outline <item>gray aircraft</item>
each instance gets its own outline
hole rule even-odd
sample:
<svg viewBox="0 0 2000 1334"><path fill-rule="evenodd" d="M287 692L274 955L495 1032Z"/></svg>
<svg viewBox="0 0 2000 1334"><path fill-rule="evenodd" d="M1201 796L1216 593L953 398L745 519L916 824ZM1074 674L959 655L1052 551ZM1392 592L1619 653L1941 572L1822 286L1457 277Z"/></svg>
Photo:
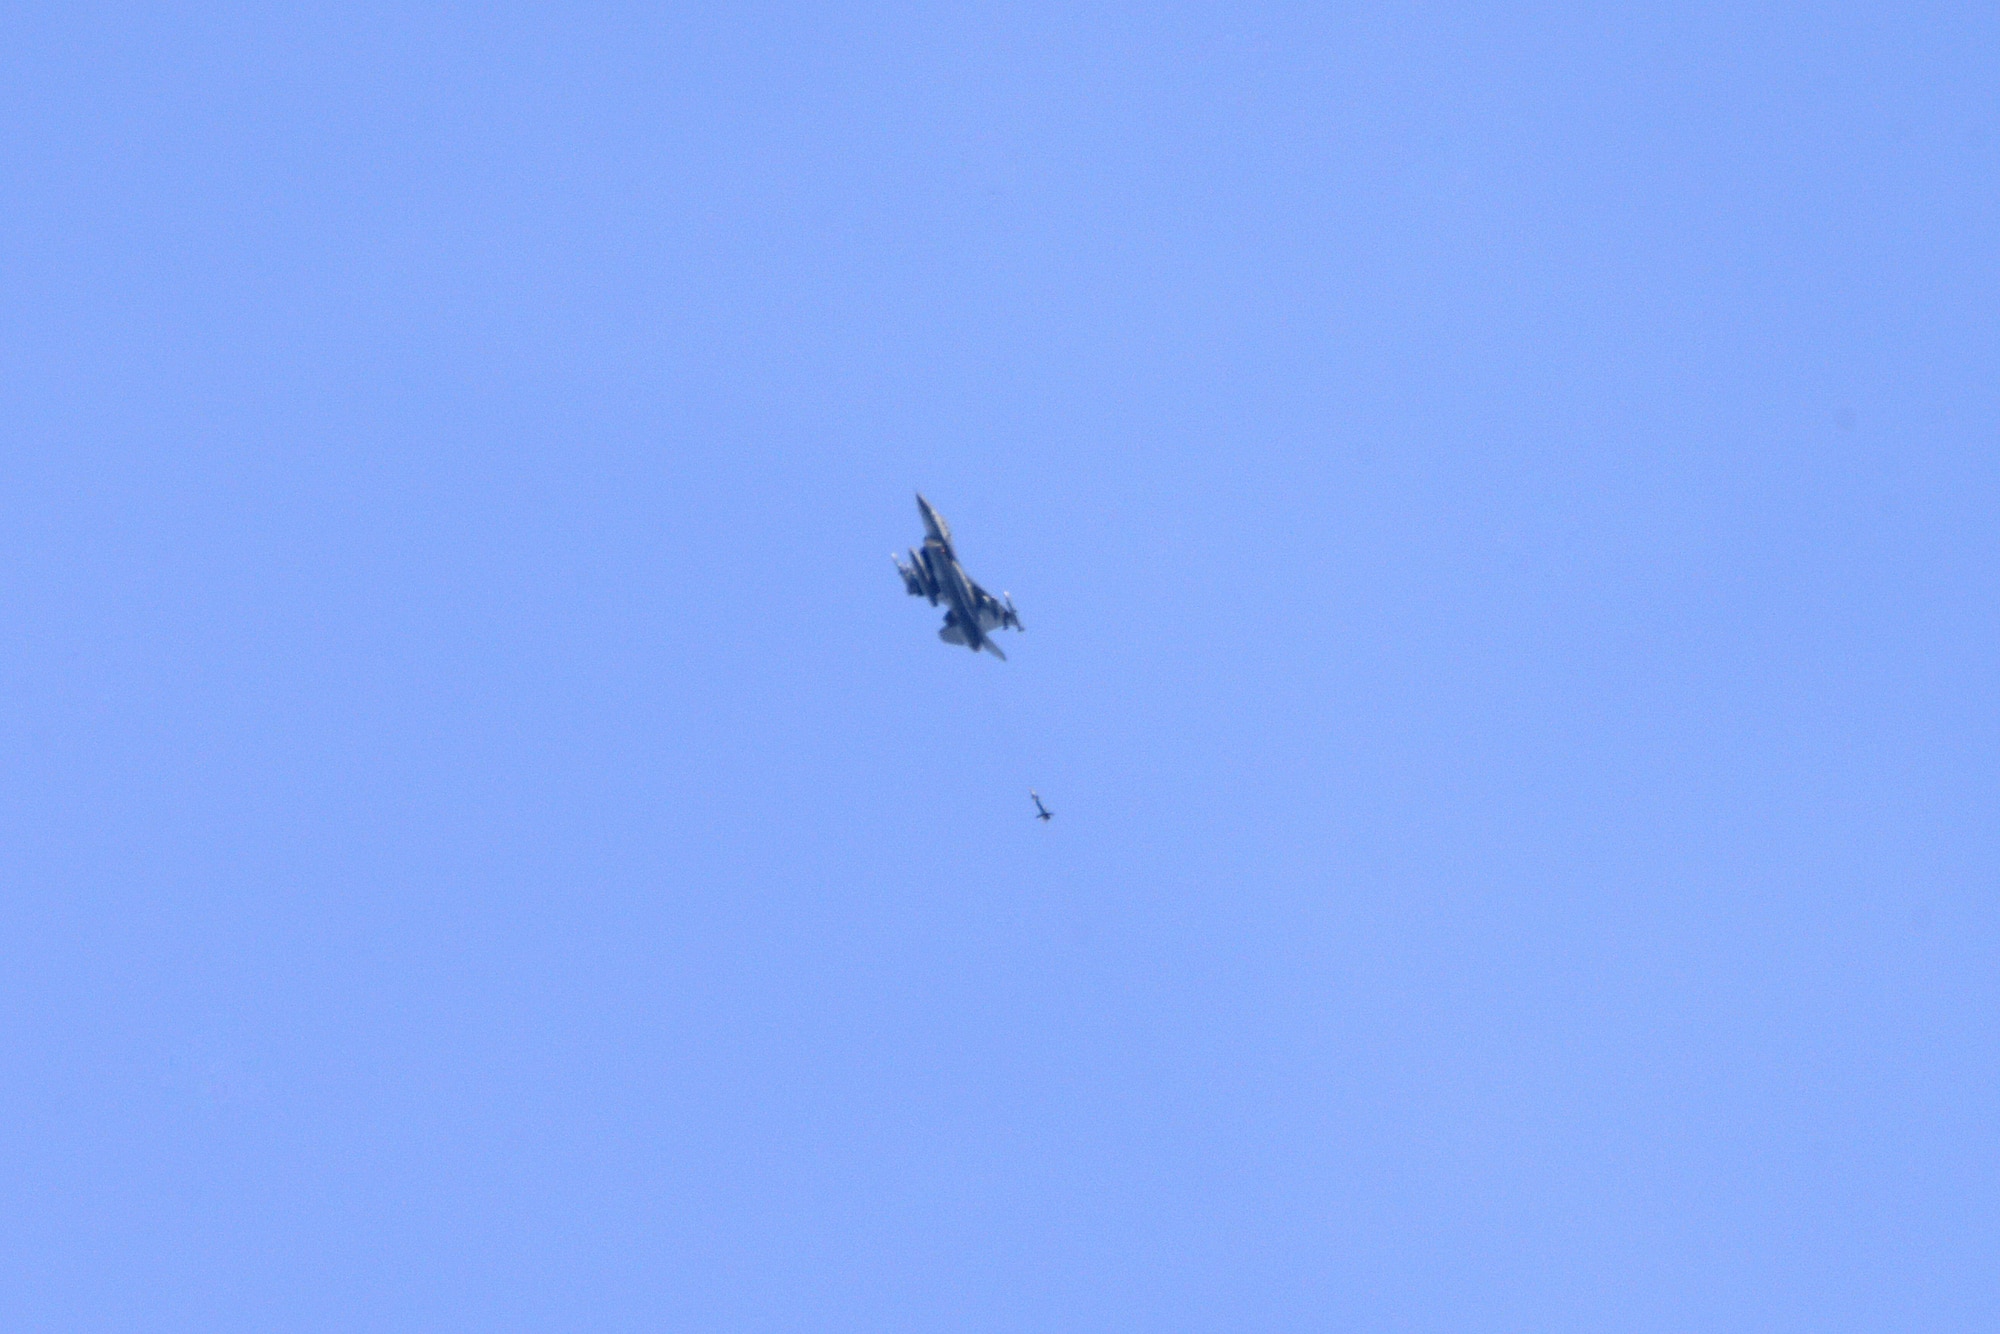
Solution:
<svg viewBox="0 0 2000 1334"><path fill-rule="evenodd" d="M1043 822L1047 822L1053 819L1053 813L1048 810L1040 798L1037 792L1031 789L1031 798L1036 808L1037 814L1035 818Z"/></svg>
<svg viewBox="0 0 2000 1334"><path fill-rule="evenodd" d="M956 557L948 524L920 493L915 497L927 533L922 547L910 549L911 564L906 566L893 552L892 557L910 595L925 595L934 607L943 601L949 607L939 637L949 644L963 645L976 652L983 648L1004 661L1006 656L986 632L1004 627L1024 629L1007 593L997 601L966 574Z"/></svg>

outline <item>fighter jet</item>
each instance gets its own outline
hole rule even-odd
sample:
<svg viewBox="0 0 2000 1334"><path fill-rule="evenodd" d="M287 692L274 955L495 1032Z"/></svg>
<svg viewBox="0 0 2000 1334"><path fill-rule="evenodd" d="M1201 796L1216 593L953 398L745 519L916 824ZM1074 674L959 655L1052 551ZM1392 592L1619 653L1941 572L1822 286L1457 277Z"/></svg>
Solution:
<svg viewBox="0 0 2000 1334"><path fill-rule="evenodd" d="M966 573L956 557L948 524L919 492L915 499L927 533L922 547L909 550L911 564L907 566L892 552L892 558L909 594L926 596L934 607L943 601L949 608L938 637L950 644L963 645L976 652L983 648L1004 661L1006 656L986 632L1003 627L1024 629L1008 594L996 601Z"/></svg>
<svg viewBox="0 0 2000 1334"><path fill-rule="evenodd" d="M1031 789L1031 798L1035 805L1037 812L1036 818L1041 821L1046 822L1053 818L1053 814L1044 805L1039 797L1038 793Z"/></svg>

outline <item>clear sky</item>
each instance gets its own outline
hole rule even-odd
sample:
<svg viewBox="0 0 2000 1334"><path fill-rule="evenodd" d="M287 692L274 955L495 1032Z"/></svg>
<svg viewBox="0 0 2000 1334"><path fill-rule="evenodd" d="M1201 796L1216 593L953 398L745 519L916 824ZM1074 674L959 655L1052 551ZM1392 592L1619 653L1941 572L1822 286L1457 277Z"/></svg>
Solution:
<svg viewBox="0 0 2000 1334"><path fill-rule="evenodd" d="M1963 5L13 5L0 20L0 1324L9 1330L1987 1331L2000 1307L2000 550L2000 9ZM1022 610L1007 664L938 643L940 612L905 596L887 554L918 540L917 489L950 518L971 572Z"/></svg>

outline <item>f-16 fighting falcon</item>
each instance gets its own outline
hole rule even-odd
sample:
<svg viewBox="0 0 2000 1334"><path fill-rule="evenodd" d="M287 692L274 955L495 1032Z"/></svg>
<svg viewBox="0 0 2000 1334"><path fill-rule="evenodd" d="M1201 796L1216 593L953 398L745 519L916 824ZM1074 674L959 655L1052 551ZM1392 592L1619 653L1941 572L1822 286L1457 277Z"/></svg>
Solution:
<svg viewBox="0 0 2000 1334"><path fill-rule="evenodd" d="M1031 796L1037 811L1036 819L1045 823L1053 819L1053 814L1044 805L1037 792L1031 789Z"/></svg>
<svg viewBox="0 0 2000 1334"><path fill-rule="evenodd" d="M948 524L919 492L916 501L927 532L923 547L910 550L911 565L906 565L892 553L892 557L910 595L925 595L933 606L948 603L948 611L938 637L950 644L963 645L976 652L983 648L1004 661L1006 656L986 632L1003 627L1024 629L1008 594L996 601L966 573L956 557Z"/></svg>

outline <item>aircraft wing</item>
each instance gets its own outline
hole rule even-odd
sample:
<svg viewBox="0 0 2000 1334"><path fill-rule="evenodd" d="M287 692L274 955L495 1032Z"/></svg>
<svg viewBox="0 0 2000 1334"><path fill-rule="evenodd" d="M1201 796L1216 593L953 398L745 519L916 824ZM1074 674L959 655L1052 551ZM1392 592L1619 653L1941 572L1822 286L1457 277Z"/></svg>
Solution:
<svg viewBox="0 0 2000 1334"><path fill-rule="evenodd" d="M910 552L911 564L905 565L901 558L891 553L892 561L905 584L907 593L914 596L926 596L933 606L938 604L940 591L936 579L922 558L913 548Z"/></svg>
<svg viewBox="0 0 2000 1334"><path fill-rule="evenodd" d="M974 582L967 580L975 604L974 611L981 629L988 631L1004 627L1023 628L1010 600L1004 601L994 598Z"/></svg>

